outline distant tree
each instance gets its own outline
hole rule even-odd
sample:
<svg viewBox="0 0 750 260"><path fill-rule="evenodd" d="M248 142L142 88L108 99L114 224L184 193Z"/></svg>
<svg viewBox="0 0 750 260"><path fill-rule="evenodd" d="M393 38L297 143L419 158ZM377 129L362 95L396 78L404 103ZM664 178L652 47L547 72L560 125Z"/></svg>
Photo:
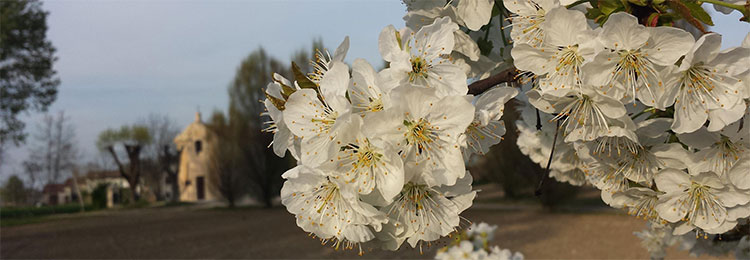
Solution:
<svg viewBox="0 0 750 260"><path fill-rule="evenodd" d="M39 170L41 174L33 177L43 178L46 184L61 182L64 178L71 171L78 156L78 152L75 139L75 129L71 122L69 117L65 116L64 111L60 111L56 116L46 114L38 126L36 132L32 135L33 141L29 150L29 156L23 163L28 175L36 174L35 170ZM31 184L37 185L36 181Z"/></svg>
<svg viewBox="0 0 750 260"><path fill-rule="evenodd" d="M272 134L262 132L264 122L268 119L261 115L265 110L263 104L259 101L265 98L265 87L272 81L271 76L275 72L291 79L293 74L288 62L282 62L268 55L262 47L251 53L242 61L228 90L230 102L227 113L215 112L209 125L219 136L219 146L212 158L212 176L218 180L219 189L224 197L232 204L238 195L244 195L243 190L267 207L271 207L273 198L279 194L282 181L281 175L294 162L289 158L278 158L271 149L267 149L273 138ZM301 70L308 72L312 71L310 60L314 59L314 52L319 51L324 52L322 40L318 39L313 42L313 52L302 49L292 54L291 59L300 66Z"/></svg>
<svg viewBox="0 0 750 260"><path fill-rule="evenodd" d="M281 175L289 166L287 161L274 155L273 151L266 148L272 140L272 134L262 132L264 119L260 117L265 108L260 101L264 96L264 89L268 83L272 81L271 76L274 71L280 71L289 70L281 62L268 56L264 50L260 48L249 55L241 64L229 88L229 95L230 99L228 113L228 119L230 131L229 136L239 146L238 150L242 159L241 171L247 174L248 190L251 196L257 199L267 207L271 207L273 198L278 195L282 182Z"/></svg>
<svg viewBox="0 0 750 260"><path fill-rule="evenodd" d="M37 189L42 177L43 172L43 168L40 163L32 161L24 161L22 164L22 168L27 178L28 182L27 187L29 191L29 201L33 204L35 204L41 200L41 189Z"/></svg>
<svg viewBox="0 0 750 260"><path fill-rule="evenodd" d="M3 141L0 141L0 166L1 168L3 164L4 166L5 158L5 147Z"/></svg>
<svg viewBox="0 0 750 260"><path fill-rule="evenodd" d="M11 175L3 187L2 191L2 195L3 201L7 205L11 205L16 206L20 205L25 204L27 196L27 192L23 182L17 175Z"/></svg>
<svg viewBox="0 0 750 260"><path fill-rule="evenodd" d="M218 138L213 147L212 152L209 156L209 163L208 168L211 181L229 205L229 207L234 207L237 199L247 193L247 175L242 171L248 170L242 166L248 166L242 162L242 152L238 144L233 141L232 131L224 114L219 111L214 111L208 123L209 128L215 133Z"/></svg>
<svg viewBox="0 0 750 260"><path fill-rule="evenodd" d="M60 83L52 64L58 59L54 55L55 49L46 37L47 28L46 19L49 13L41 9L41 1L31 0L2 0L0 4L0 54L0 117L2 121L0 125L0 148L11 142L17 145L25 140L24 129L25 125L18 117L22 112L31 110L38 111L45 111L56 98L57 92L57 87Z"/></svg>
<svg viewBox="0 0 750 260"><path fill-rule="evenodd" d="M161 184L166 178L171 184L172 194L172 198L175 199L179 193L179 188L176 180L177 172L177 168L179 164L178 152L174 143L174 139L180 131L173 119L166 115L155 114L151 114L144 119L139 120L139 124L147 127L152 140L149 144L145 145L143 149L144 160L145 158L143 175L146 185L155 193L157 200L162 200L163 193Z"/></svg>
<svg viewBox="0 0 750 260"><path fill-rule="evenodd" d="M105 130L100 133L97 141L97 145L100 149L109 153L117 166L121 176L128 181L133 199L133 201L137 201L141 198L137 188L140 183L142 171L141 162L141 156L144 146L148 145L152 141L148 127L136 124L131 126L125 125L118 130L110 129ZM128 158L127 167L120 159L116 150L116 146L122 146Z"/></svg>

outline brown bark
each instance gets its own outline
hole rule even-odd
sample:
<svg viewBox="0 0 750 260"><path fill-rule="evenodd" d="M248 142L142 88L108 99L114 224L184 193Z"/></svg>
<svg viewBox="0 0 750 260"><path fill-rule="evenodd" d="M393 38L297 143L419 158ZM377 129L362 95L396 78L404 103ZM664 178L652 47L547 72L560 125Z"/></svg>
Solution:
<svg viewBox="0 0 750 260"><path fill-rule="evenodd" d="M140 152L143 146L139 145L125 145L127 155L131 163L129 164L131 179L129 180L130 188L133 198L133 202L139 201L140 197L137 191L137 187L140 181Z"/></svg>
<svg viewBox="0 0 750 260"><path fill-rule="evenodd" d="M163 151L160 157L161 162L162 170L167 173L167 179L171 182L172 196L171 201L179 201L179 195L178 176L179 166L178 155L181 154L181 149L173 153L168 145L163 146ZM178 165L176 169L171 168L172 164Z"/></svg>
<svg viewBox="0 0 750 260"><path fill-rule="evenodd" d="M469 85L469 89L468 93L474 95L478 95L495 86L498 84L505 82L510 82L514 81L517 74L517 68L513 67L500 72L485 79L477 81Z"/></svg>
<svg viewBox="0 0 750 260"><path fill-rule="evenodd" d="M129 164L129 171L126 171L125 168L116 153L113 146L107 146L106 148L112 156L115 162L122 177L128 181L133 198L133 202L137 201L141 198L137 192L137 185L139 184L140 176L140 162L139 158L141 147L140 145L125 145L127 155L130 161Z"/></svg>

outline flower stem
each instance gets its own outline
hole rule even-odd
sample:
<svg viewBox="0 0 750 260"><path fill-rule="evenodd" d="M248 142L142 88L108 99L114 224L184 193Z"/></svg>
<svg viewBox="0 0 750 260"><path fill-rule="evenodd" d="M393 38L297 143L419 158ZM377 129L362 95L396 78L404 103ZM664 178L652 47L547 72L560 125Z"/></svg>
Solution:
<svg viewBox="0 0 750 260"><path fill-rule="evenodd" d="M554 151L556 146L556 142L558 135L560 127L560 120L557 120L556 123L555 134L553 140L553 142L545 172L544 173L535 191L535 196L540 196L542 192L542 188L545 181L545 180L549 178L549 175L551 163L553 159Z"/></svg>

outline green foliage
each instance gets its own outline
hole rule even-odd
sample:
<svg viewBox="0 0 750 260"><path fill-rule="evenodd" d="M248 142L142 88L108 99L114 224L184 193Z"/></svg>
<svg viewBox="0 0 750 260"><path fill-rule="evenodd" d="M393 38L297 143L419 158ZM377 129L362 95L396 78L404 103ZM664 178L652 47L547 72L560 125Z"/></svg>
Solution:
<svg viewBox="0 0 750 260"><path fill-rule="evenodd" d="M123 143L143 146L150 143L152 140L148 127L141 125L135 124L133 125L123 125L119 130L113 129L107 129L101 132L100 133L97 140L97 147L104 149L110 146L113 146L118 143Z"/></svg>
<svg viewBox="0 0 750 260"><path fill-rule="evenodd" d="M107 207L107 191L108 185L106 184L100 184L96 186L91 195L92 200L92 204L91 206L96 209L103 209Z"/></svg>
<svg viewBox="0 0 750 260"><path fill-rule="evenodd" d="M716 4L735 9L743 13L742 21L747 21L747 17L750 12L750 5L745 6L730 4L721 1L709 0L623 0L616 1L612 0L588 0L586 1L579 1L568 6L568 8L583 3L588 2L594 7L587 10L586 17L593 20L601 25L605 22L611 14L622 11L632 14L638 18L641 24L649 26L671 26L676 21L683 19L701 31L706 32L705 25L714 26L711 16L702 8L701 3L707 3Z"/></svg>
<svg viewBox="0 0 750 260"><path fill-rule="evenodd" d="M701 22L708 25L713 26L714 24L710 15L702 8L700 4L693 2L687 1L682 2L682 4L688 8L689 12L689 14L697 19Z"/></svg>
<svg viewBox="0 0 750 260"><path fill-rule="evenodd" d="M308 88L309 89L318 89L318 86L307 77L306 74L301 71L298 65L294 62L291 63L292 70L294 74L294 78L299 86L304 89Z"/></svg>
<svg viewBox="0 0 750 260"><path fill-rule="evenodd" d="M60 83L52 64L58 59L54 56L55 49L46 37L47 27L46 20L48 12L43 11L41 7L42 3L34 0L29 1L19 0L2 0L0 4L0 47L0 99L0 144L11 142L18 144L24 141L26 135L23 131L25 124L17 118L22 112L30 110L45 111L56 98L57 94L57 88Z"/></svg>
<svg viewBox="0 0 750 260"><path fill-rule="evenodd" d="M273 197L278 196L282 181L280 175L294 164L290 158L278 158L268 146L273 141L273 134L263 132L265 122L269 119L261 115L265 110L263 103L257 101L268 98L278 109L283 110L285 101L296 89L272 77L273 73L277 73L291 80L296 80L299 87L316 89L319 87L306 76L311 72L311 53L303 49L293 53L291 67L285 66L286 62L282 62L268 55L263 49L259 48L248 55L241 63L229 88L229 107L226 114L217 111L213 113L208 125L219 137L219 141L211 160L212 176L218 185L218 189L223 197L231 203L242 194L249 194L270 208ZM281 97L275 97L267 94L265 88L269 82L276 82L282 85ZM325 53L321 40L315 40L312 49Z"/></svg>
<svg viewBox="0 0 750 260"><path fill-rule="evenodd" d="M0 211L0 218L2 218L3 222L9 218L22 218L43 216L47 215L56 214L75 213L81 211L80 205L76 203L77 204L71 204L51 206L31 207L3 207ZM87 205L83 208L87 211L93 210L95 208L91 205Z"/></svg>
<svg viewBox="0 0 750 260"><path fill-rule="evenodd" d="M12 175L6 182L2 190L2 198L4 203L11 203L15 205L20 205L25 203L28 195L27 191L22 180L16 175Z"/></svg>

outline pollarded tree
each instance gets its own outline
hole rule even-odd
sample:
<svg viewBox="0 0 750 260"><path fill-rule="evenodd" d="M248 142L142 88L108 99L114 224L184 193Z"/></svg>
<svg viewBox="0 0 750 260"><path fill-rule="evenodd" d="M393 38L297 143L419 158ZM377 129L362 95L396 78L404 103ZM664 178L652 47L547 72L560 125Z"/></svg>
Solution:
<svg viewBox="0 0 750 260"><path fill-rule="evenodd" d="M112 158L117 166L121 176L127 180L133 197L133 201L137 201L141 198L137 188L140 183L142 171L141 162L141 156L144 146L148 145L152 140L147 127L142 125L124 125L119 130L113 129L109 129L102 131L99 135L97 142L98 148L110 154ZM127 165L121 161L116 148L121 145L128 157Z"/></svg>
<svg viewBox="0 0 750 260"><path fill-rule="evenodd" d="M47 107L56 99L57 87L60 83L52 64L58 59L54 55L55 49L46 36L47 28L46 19L49 13L43 10L41 2L33 0L29 1L21 0L6 0L0 2L0 47L0 101L0 117L2 121L0 125L0 147L10 142L18 144L24 141L26 135L23 131L25 124L17 118L22 112L31 110L38 111L46 111Z"/></svg>

